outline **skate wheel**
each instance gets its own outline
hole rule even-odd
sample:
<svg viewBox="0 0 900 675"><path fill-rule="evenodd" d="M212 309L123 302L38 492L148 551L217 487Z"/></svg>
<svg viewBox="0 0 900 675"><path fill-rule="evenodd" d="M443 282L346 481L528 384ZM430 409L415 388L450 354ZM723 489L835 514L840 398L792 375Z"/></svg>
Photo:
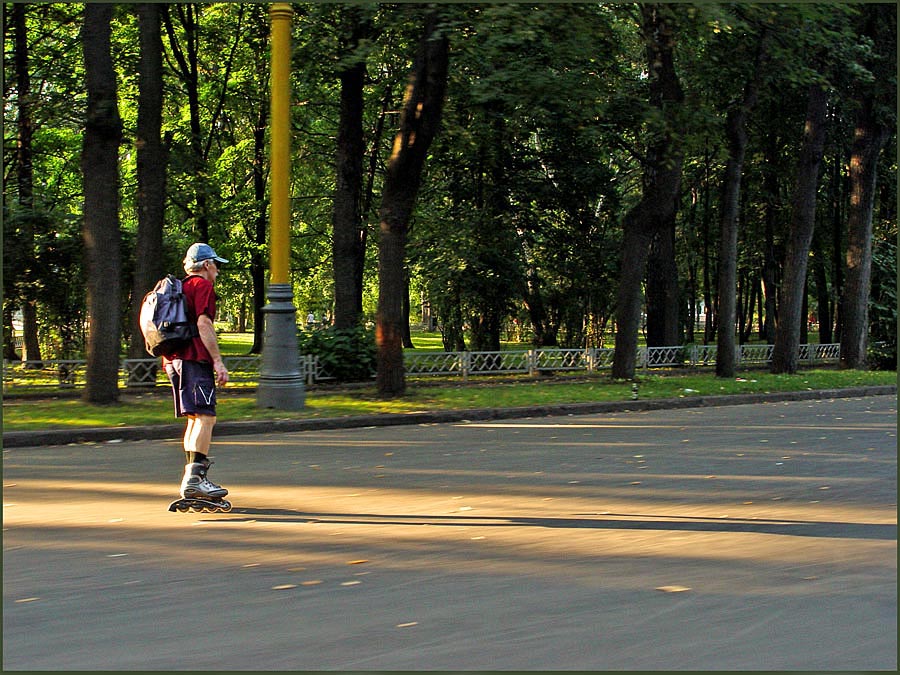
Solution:
<svg viewBox="0 0 900 675"><path fill-rule="evenodd" d="M232 510L232 506L231 502L223 501L219 509L223 512L229 512Z"/></svg>

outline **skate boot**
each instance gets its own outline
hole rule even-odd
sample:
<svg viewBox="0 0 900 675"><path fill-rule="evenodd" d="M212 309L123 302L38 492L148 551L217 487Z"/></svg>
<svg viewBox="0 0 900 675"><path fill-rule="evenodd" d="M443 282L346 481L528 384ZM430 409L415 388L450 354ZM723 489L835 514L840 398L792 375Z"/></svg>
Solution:
<svg viewBox="0 0 900 675"><path fill-rule="evenodd" d="M208 460L186 464L181 487L182 498L169 505L169 511L185 512L189 511L212 512L222 511L227 512L231 510L231 504L223 498L228 494L228 490L214 483L207 478L207 472L211 462Z"/></svg>
<svg viewBox="0 0 900 675"><path fill-rule="evenodd" d="M185 466L185 472L181 486L181 494L183 498L207 498L220 499L224 497L228 494L228 490L211 482L207 477L208 469L211 463L208 459L204 461L191 463Z"/></svg>

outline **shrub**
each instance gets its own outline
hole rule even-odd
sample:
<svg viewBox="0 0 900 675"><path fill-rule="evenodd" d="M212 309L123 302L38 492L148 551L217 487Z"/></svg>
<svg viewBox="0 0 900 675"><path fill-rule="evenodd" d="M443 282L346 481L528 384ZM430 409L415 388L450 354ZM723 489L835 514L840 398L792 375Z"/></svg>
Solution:
<svg viewBox="0 0 900 675"><path fill-rule="evenodd" d="M360 381L371 379L376 371L376 348L374 331L361 326L353 329L336 329L332 327L308 331L300 330L298 334L299 353L317 356L325 375L333 377L341 382Z"/></svg>

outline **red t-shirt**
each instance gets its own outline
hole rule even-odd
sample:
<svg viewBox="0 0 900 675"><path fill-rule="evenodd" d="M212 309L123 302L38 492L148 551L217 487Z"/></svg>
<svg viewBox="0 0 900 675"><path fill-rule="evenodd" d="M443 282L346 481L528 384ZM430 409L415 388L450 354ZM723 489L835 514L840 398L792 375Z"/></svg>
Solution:
<svg viewBox="0 0 900 675"><path fill-rule="evenodd" d="M205 313L211 320L215 320L216 308L216 295L212 283L202 277L195 275L189 275L183 281L182 286L187 302L188 319L195 325L199 316ZM187 347L172 355L168 360L179 358L183 360L188 360L212 363L212 358L199 336L194 337L191 344Z"/></svg>

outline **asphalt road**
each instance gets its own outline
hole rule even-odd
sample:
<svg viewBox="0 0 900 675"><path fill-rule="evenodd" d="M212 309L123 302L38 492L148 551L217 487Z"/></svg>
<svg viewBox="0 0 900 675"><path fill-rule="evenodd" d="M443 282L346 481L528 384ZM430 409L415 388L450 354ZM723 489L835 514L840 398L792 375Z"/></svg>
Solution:
<svg viewBox="0 0 900 675"><path fill-rule="evenodd" d="M235 509L229 514L177 514L165 510L177 491L182 457L177 441L145 440L4 449L3 669L18 670L897 670L897 428L896 395L691 409L229 436L216 439L211 477L230 489Z"/></svg>

